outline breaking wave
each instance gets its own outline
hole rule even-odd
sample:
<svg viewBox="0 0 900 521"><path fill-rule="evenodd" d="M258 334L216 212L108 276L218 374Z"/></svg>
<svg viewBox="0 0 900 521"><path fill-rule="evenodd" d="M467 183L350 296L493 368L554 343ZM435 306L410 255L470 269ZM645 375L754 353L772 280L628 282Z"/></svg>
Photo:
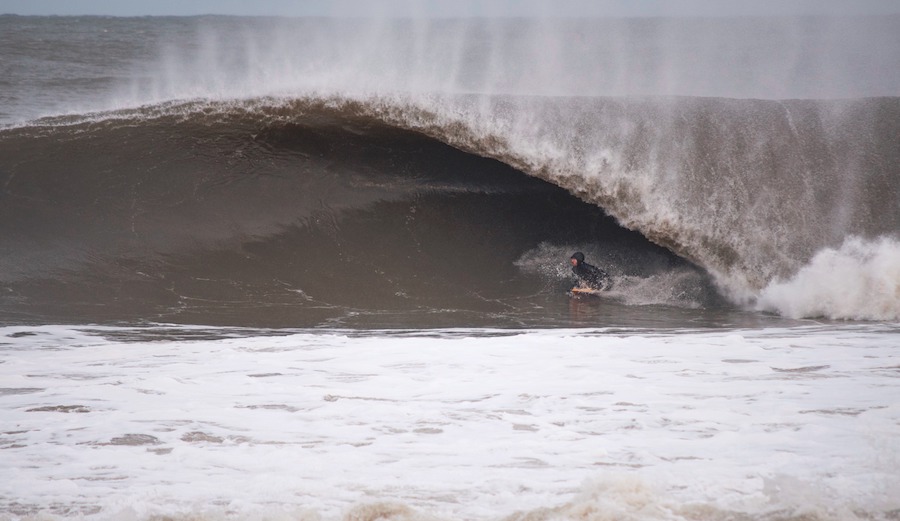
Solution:
<svg viewBox="0 0 900 521"><path fill-rule="evenodd" d="M635 302L705 306L717 301L696 265L711 277L720 294L738 305L752 304L768 285L797 275L822 250L840 244L850 235L875 243L897 235L900 151L900 97L831 101L773 101L708 98L623 98L396 94L391 96L259 98L245 100L169 102L130 110L46 119L0 131L0 181L4 187L0 226L9 245L1 260L8 307L42 301L42 306L76 302L95 309L99 302L158 303L170 313L211 306L219 312L251 306L293 314L300 305L315 324L327 319L334 307L385 310L489 309L560 286L563 275L524 278L514 264L549 242L565 260L568 247L595 251L594 259L619 277L620 288L638 288L661 273L687 269L690 291L627 292ZM847 310L843 300L838 307L814 310L814 314L842 318L896 319L896 306ZM769 288L759 306L799 317L809 313L775 303L791 299ZM892 274L878 272L870 278L891 280ZM866 271L893 264L867 264Z"/></svg>

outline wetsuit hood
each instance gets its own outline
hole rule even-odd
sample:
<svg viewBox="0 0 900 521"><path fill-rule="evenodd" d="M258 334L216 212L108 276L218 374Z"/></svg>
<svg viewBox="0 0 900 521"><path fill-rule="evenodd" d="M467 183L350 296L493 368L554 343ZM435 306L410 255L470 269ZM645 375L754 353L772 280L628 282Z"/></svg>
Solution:
<svg viewBox="0 0 900 521"><path fill-rule="evenodd" d="M580 264L584 262L584 254L581 252L575 252L571 257L571 259L574 259Z"/></svg>

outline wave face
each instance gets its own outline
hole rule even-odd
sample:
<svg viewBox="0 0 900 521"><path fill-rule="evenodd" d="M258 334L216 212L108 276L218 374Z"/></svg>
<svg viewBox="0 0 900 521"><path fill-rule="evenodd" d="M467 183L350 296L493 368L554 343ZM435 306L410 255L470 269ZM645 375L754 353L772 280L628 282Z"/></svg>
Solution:
<svg viewBox="0 0 900 521"><path fill-rule="evenodd" d="M499 162L460 151L437 140L386 123L355 104L339 107L306 100L283 105L190 104L155 108L106 119L8 130L0 141L5 202L0 214L5 245L2 261L7 311L84 320L148 319L257 325L321 325L362 313L367 316L420 315L414 324L517 323L521 309L535 306L548 295L563 294L570 276L560 269L573 249L603 242L610 265L621 276L641 276L680 266L702 282L698 272L670 253L621 228L598 207L582 203L562 189L533 178ZM552 273L516 267L516 260L550 240Z"/></svg>
<svg viewBox="0 0 900 521"><path fill-rule="evenodd" d="M746 306L797 316L890 320L900 318L900 292L891 283L900 225L900 82L895 41L900 18L665 20L466 20L342 21L209 18L187 19L55 19L3 17L4 38L25 50L13 60L24 73L7 77L0 156L3 306L7 313L85 319L172 319L249 324L317 325L360 313L369 316L421 313L437 324L453 309L480 323L518 323L532 312L547 313L548 299L569 285L565 259L577 248L618 278L619 302L695 308ZM873 281L889 281L870 312L853 305L791 307L823 285L836 303L848 287L831 283L839 276L860 293ZM814 268L818 253L839 248L848 241L879 250L879 263L851 254L842 274ZM37 67L63 52L66 66ZM802 272L813 278L793 287L787 283Z"/></svg>

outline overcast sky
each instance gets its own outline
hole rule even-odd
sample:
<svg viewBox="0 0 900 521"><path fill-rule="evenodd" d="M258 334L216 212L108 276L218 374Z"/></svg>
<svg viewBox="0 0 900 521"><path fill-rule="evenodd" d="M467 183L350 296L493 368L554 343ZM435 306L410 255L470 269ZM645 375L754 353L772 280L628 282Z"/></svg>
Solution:
<svg viewBox="0 0 900 521"><path fill-rule="evenodd" d="M288 16L575 16L718 16L795 15L800 14L847 15L900 13L900 0L0 0L0 13L28 15L104 15L119 16L219 14L230 15Z"/></svg>

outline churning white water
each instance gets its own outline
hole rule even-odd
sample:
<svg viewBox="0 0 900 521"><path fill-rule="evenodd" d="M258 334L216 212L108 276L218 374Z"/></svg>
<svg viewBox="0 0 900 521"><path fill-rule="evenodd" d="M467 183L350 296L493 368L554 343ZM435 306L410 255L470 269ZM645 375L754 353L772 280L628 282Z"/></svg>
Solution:
<svg viewBox="0 0 900 521"><path fill-rule="evenodd" d="M7 327L0 330L0 468L0 509L4 518L148 519L152 518L317 519L499 519L515 514L535 519L891 519L900 507L896 470L900 453L900 358L897 326L812 326L786 329L715 331L578 330L264 331L186 327Z"/></svg>

